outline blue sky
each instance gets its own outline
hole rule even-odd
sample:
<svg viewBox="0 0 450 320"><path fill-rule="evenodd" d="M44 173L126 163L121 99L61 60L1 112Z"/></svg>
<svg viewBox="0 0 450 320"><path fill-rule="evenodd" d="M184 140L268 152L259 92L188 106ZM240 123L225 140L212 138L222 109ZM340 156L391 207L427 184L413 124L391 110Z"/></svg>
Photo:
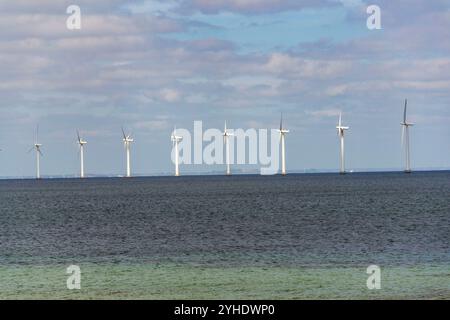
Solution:
<svg viewBox="0 0 450 320"><path fill-rule="evenodd" d="M301 43L315 42L324 39L337 42L351 39L369 32L364 24L346 21L346 10L342 7L318 10L307 9L302 11L289 11L272 14L268 13L250 16L238 13L225 12L209 15L198 13L186 18L174 16L178 18L183 18L193 25L186 31L167 35L167 37L180 40L199 40L207 38L213 38L231 42L236 45L239 51L243 53L254 52L266 53L276 50L287 50Z"/></svg>
<svg viewBox="0 0 450 320"><path fill-rule="evenodd" d="M403 99L410 98L410 119L417 124L412 130L413 167L450 167L450 94L450 2L442 0L382 0L378 1L340 0L228 0L124 1L120 0L76 1L82 12L82 30L66 30L66 9L74 1L56 0L19 0L0 3L0 149L0 176L32 176L35 171L33 154L26 154L33 143L36 125L40 124L40 139L43 145L42 171L44 175L76 174L78 170L76 130L80 130L88 143L86 150L86 171L91 174L124 174L124 159L120 126L132 132L136 141L132 148L132 165L134 173L149 174L172 171L170 134L174 125L192 130L193 120L203 120L205 128L222 128L225 119L233 128L277 128L280 111L286 115L286 126L292 131L287 140L287 163L290 170L338 168L338 140L335 128L338 113L343 110L345 122L351 127L346 140L348 168L401 168L400 127ZM381 7L382 30L369 31L366 26L368 4L377 4ZM199 167L194 170L208 170L212 168Z"/></svg>

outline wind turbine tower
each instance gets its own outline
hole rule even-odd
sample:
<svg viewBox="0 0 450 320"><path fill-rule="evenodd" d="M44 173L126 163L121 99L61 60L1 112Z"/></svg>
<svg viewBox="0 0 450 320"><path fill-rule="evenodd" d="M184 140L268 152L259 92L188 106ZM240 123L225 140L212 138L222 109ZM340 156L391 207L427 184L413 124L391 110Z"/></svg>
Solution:
<svg viewBox="0 0 450 320"><path fill-rule="evenodd" d="M336 127L338 131L338 135L340 139L340 174L344 174L346 173L345 168L345 131L349 130L349 127L343 126L342 123L342 113L340 113L338 126Z"/></svg>
<svg viewBox="0 0 450 320"><path fill-rule="evenodd" d="M407 99L405 99L404 112L403 122L401 123L402 127L402 145L404 146L405 152L405 173L410 173L412 172L411 168L410 157L410 141L409 128L414 125L413 123L409 123L407 120L407 103L408 103Z"/></svg>
<svg viewBox="0 0 450 320"><path fill-rule="evenodd" d="M283 116L281 113L280 127L278 131L280 133L281 147L281 159L282 171L282 175L285 176L286 174L286 156L285 139L286 133L287 135L290 131L285 129L283 126Z"/></svg>
<svg viewBox="0 0 450 320"><path fill-rule="evenodd" d="M175 147L175 155L174 153L175 161L175 176L179 176L180 175L179 170L179 141L180 143L183 139L183 137L181 136L177 136L176 133L176 126L171 136L171 140L173 143L173 147Z"/></svg>
<svg viewBox="0 0 450 320"><path fill-rule="evenodd" d="M80 149L80 178L84 178L85 177L84 170L84 147L87 143L87 141L84 141L80 136L79 132L77 131L78 142Z"/></svg>
<svg viewBox="0 0 450 320"><path fill-rule="evenodd" d="M130 156L130 145L135 141L133 140L135 139L131 138L131 134L126 135L122 127L123 139L124 145L126 152L126 177L131 177L131 173Z"/></svg>
<svg viewBox="0 0 450 320"><path fill-rule="evenodd" d="M226 174L227 176L231 176L231 170L230 151L230 147L229 138L234 135L227 129L227 124L225 120L225 126L223 134L224 143L225 147L226 157Z"/></svg>

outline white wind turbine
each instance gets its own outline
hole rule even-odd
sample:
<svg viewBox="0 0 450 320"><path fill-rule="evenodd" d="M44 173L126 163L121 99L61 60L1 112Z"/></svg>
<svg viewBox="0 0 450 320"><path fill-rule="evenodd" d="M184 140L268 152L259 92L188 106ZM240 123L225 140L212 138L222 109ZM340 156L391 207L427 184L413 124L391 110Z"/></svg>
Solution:
<svg viewBox="0 0 450 320"><path fill-rule="evenodd" d="M227 176L231 176L231 170L230 151L230 147L229 138L234 135L227 129L227 123L225 120L225 125L223 135L224 142L226 155L226 174Z"/></svg>
<svg viewBox="0 0 450 320"><path fill-rule="evenodd" d="M175 159L175 176L179 176L180 175L179 170L179 141L180 143L183 139L183 137L179 136L176 135L176 126L171 136L171 140L173 143L174 148L175 146L175 155L174 153Z"/></svg>
<svg viewBox="0 0 450 320"><path fill-rule="evenodd" d="M338 135L340 139L340 171L341 175L346 173L345 168L345 145L344 143L345 131L350 129L348 128L350 127L343 126L342 123L342 113L340 113L338 126L336 128L338 131Z"/></svg>
<svg viewBox="0 0 450 320"><path fill-rule="evenodd" d="M405 163L406 161L405 169L405 173L410 173L412 172L411 168L410 159L410 141L409 128L415 124L411 123L408 123L407 118L407 99L405 99L404 112L403 122L401 123L402 127L402 145L404 146L405 150Z"/></svg>
<svg viewBox="0 0 450 320"><path fill-rule="evenodd" d="M44 155L42 154L41 150L42 144L41 144L38 142L39 138L39 126L37 126L35 140L34 146L28 151L28 153L31 152L34 148L36 151L36 179L40 179L41 178L40 171L40 157Z"/></svg>
<svg viewBox="0 0 450 320"><path fill-rule="evenodd" d="M126 135L123 128L122 129L124 146L126 150L126 163L127 161L126 167L127 165L126 172L126 177L131 177L130 155L130 146L133 141L134 143L134 139L131 138L131 134Z"/></svg>
<svg viewBox="0 0 450 320"><path fill-rule="evenodd" d="M286 156L285 139L286 133L287 135L290 131L283 128L283 116L281 113L280 127L278 131L280 133L281 147L281 157L282 171L282 175L286 175Z"/></svg>
<svg viewBox="0 0 450 320"><path fill-rule="evenodd" d="M80 178L84 178L85 177L84 170L84 147L87 143L87 141L85 141L81 138L79 133L77 129L77 134L78 142L80 149Z"/></svg>

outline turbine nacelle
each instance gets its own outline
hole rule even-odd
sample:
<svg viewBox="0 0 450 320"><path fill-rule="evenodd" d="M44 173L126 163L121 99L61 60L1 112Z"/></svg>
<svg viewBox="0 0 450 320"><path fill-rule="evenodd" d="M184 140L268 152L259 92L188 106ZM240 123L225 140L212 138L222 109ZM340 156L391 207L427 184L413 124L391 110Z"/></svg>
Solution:
<svg viewBox="0 0 450 320"><path fill-rule="evenodd" d="M234 134L227 130L229 129L226 128L226 126L222 135L225 137L234 136Z"/></svg>
<svg viewBox="0 0 450 320"><path fill-rule="evenodd" d="M345 132L346 131L350 129L349 127L339 126L337 126L336 129L338 130L338 134L343 135Z"/></svg>
<svg viewBox="0 0 450 320"><path fill-rule="evenodd" d="M42 144L36 143L34 144L34 148L35 148L37 153L42 156L43 156L43 155L41 151ZM33 149L33 147L32 147L29 152L31 152Z"/></svg>
<svg viewBox="0 0 450 320"><path fill-rule="evenodd" d="M225 137L227 137L234 136L234 134L229 131L225 128L225 129L222 135Z"/></svg>
<svg viewBox="0 0 450 320"><path fill-rule="evenodd" d="M172 142L181 142L183 139L183 137L174 135L172 135L171 138Z"/></svg>
<svg viewBox="0 0 450 320"><path fill-rule="evenodd" d="M336 127L337 131L338 129L338 134L342 136L344 135L345 131L351 129L347 126L343 126L342 123L342 113L340 113L339 118L338 125Z"/></svg>
<svg viewBox="0 0 450 320"><path fill-rule="evenodd" d="M222 135L225 137L234 136L234 134L228 131L227 127L227 123L225 121L225 124L224 131Z"/></svg>
<svg viewBox="0 0 450 320"><path fill-rule="evenodd" d="M283 122L283 114L281 114L280 125L279 130L278 128L278 132L282 135L288 134L290 131L286 129L284 129Z"/></svg>
<svg viewBox="0 0 450 320"><path fill-rule="evenodd" d="M183 139L183 137L181 136L177 136L176 131L176 127L175 127L173 132L171 136L171 141L175 143L181 142Z"/></svg>
<svg viewBox="0 0 450 320"><path fill-rule="evenodd" d="M88 141L84 141L81 137L79 132L77 129L77 140L79 145L82 146L88 143L86 142Z"/></svg>
<svg viewBox="0 0 450 320"><path fill-rule="evenodd" d="M123 128L122 127L123 141L125 145L126 145L135 141L133 140L135 139L131 138L131 134L125 134L125 132Z"/></svg>

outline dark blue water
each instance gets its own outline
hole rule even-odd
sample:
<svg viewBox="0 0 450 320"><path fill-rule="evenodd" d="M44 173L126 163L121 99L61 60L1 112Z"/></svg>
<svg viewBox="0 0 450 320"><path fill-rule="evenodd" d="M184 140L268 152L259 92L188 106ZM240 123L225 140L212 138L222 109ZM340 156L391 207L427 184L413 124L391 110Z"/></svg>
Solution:
<svg viewBox="0 0 450 320"><path fill-rule="evenodd" d="M450 172L406 174L397 173L354 174L343 176L331 174L276 176L240 176L228 177L214 176L204 177L62 180L26 180L0 181L0 264L5 265L21 265L67 263L74 261L121 263L119 262L167 262L225 266L243 265L268 266L339 266L377 264L389 265L450 264Z"/></svg>

